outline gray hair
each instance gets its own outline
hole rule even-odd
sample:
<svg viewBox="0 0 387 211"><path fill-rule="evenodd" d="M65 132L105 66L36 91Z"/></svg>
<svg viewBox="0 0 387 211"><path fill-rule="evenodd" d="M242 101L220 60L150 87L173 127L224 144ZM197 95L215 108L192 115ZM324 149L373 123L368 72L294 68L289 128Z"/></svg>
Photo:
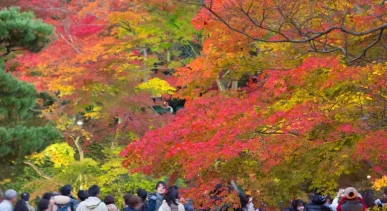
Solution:
<svg viewBox="0 0 387 211"><path fill-rule="evenodd" d="M15 190L11 189L10 189L6 191L4 195L4 198L9 200L13 199L17 197L17 192Z"/></svg>

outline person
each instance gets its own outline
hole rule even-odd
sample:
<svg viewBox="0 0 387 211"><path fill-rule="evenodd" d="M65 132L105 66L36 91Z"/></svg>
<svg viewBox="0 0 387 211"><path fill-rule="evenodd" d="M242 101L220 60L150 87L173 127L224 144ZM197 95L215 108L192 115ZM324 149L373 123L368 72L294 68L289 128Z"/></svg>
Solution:
<svg viewBox="0 0 387 211"><path fill-rule="evenodd" d="M126 197L125 204L127 205L123 211L138 211L141 207L142 205L142 201L140 197L136 196L129 196L131 197Z"/></svg>
<svg viewBox="0 0 387 211"><path fill-rule="evenodd" d="M157 183L156 188L156 193L154 194L150 194L149 196L147 208L147 211L158 211L158 210L160 207L164 198L167 188L167 186L165 182L160 181L160 182Z"/></svg>
<svg viewBox="0 0 387 211"><path fill-rule="evenodd" d="M129 206L130 198L133 196L129 194L125 194L123 197L124 201L124 211L125 211L125 209Z"/></svg>
<svg viewBox="0 0 387 211"><path fill-rule="evenodd" d="M248 195L246 195L247 201L247 202L245 206L244 211L252 211L256 210L254 208L253 200L252 196ZM186 209L186 206L185 207Z"/></svg>
<svg viewBox="0 0 387 211"><path fill-rule="evenodd" d="M55 203L53 198L55 197L53 196L56 196L54 192L46 192L45 194L44 192L42 199L44 199L48 201L48 211L52 211L53 209L53 207ZM45 204L45 202L41 202L44 204Z"/></svg>
<svg viewBox="0 0 387 211"><path fill-rule="evenodd" d="M17 192L15 190L9 189L4 194L4 198L2 202L0 204L0 211L13 211L13 202L14 204L17 198Z"/></svg>
<svg viewBox="0 0 387 211"><path fill-rule="evenodd" d="M164 198L163 202L162 200L162 204L159 208L158 211L185 211L184 205L182 204L178 201L178 196L179 198L178 192L175 188L171 187L167 189L169 190L168 191Z"/></svg>
<svg viewBox="0 0 387 211"><path fill-rule="evenodd" d="M345 197L340 201L338 206L337 207L337 211L366 211L366 206L363 200L359 195L357 190L355 188L351 187L344 189L344 193Z"/></svg>
<svg viewBox="0 0 387 211"><path fill-rule="evenodd" d="M42 198L38 203L37 205L38 211L50 211L49 207L50 205L50 200Z"/></svg>
<svg viewBox="0 0 387 211"><path fill-rule="evenodd" d="M34 211L34 208L30 205L28 203L30 196L28 193L25 192L21 194L21 197L16 203L14 211Z"/></svg>
<svg viewBox="0 0 387 211"><path fill-rule="evenodd" d="M376 204L377 199L376 201L374 195L374 194L372 190L365 190L362 195L363 197L363 199L367 209L370 210L374 209L372 208L379 206L377 207L382 207L381 201L380 204Z"/></svg>
<svg viewBox="0 0 387 211"><path fill-rule="evenodd" d="M85 190L79 190L77 196L78 194L78 200L79 198L80 202L85 201L89 196L87 191Z"/></svg>
<svg viewBox="0 0 387 211"><path fill-rule="evenodd" d="M79 204L76 211L108 211L106 204L99 199L100 195L100 187L96 185L92 185L88 190L89 197L84 201Z"/></svg>
<svg viewBox="0 0 387 211"><path fill-rule="evenodd" d="M297 199L293 201L292 200L291 207L289 210L290 211L304 211L305 207L305 203L300 199Z"/></svg>
<svg viewBox="0 0 387 211"><path fill-rule="evenodd" d="M76 210L78 203L72 196L72 187L69 185L64 185L64 186L60 188L60 195L52 197L55 203L55 204L53 207L53 211L76 211Z"/></svg>
<svg viewBox="0 0 387 211"><path fill-rule="evenodd" d="M336 195L336 196L333 200L330 206L331 207L333 211L337 211L337 207L339 203L340 200L345 197L344 193L344 189L339 189L339 190Z"/></svg>
<svg viewBox="0 0 387 211"><path fill-rule="evenodd" d="M331 207L330 206L326 204L326 199L322 194L316 193L315 193L312 198L310 203L309 203L303 208L307 211L332 211Z"/></svg>
<svg viewBox="0 0 387 211"><path fill-rule="evenodd" d="M383 191L383 195L381 199L381 203L386 204L387 202L387 188L384 188Z"/></svg>
<svg viewBox="0 0 387 211"><path fill-rule="evenodd" d="M25 192L21 194L21 198L26 201L27 207L28 207L28 211L35 211L35 208L29 204L30 194L26 192Z"/></svg>
<svg viewBox="0 0 387 211"><path fill-rule="evenodd" d="M109 195L105 197L104 202L106 205L108 209L108 211L118 211L118 209L115 204L115 200L114 197L115 196Z"/></svg>
<svg viewBox="0 0 387 211"><path fill-rule="evenodd" d="M138 210L141 211L147 211L147 205L148 203L147 198L148 194L146 190L144 189L138 189L137 191L137 195L139 196L142 201L142 207Z"/></svg>
<svg viewBox="0 0 387 211"><path fill-rule="evenodd" d="M186 211L194 211L193 204L192 206L192 201L191 199L185 200L187 199L183 198L179 192L179 190L178 186L175 185L171 187L176 190L178 195L178 202L183 204Z"/></svg>

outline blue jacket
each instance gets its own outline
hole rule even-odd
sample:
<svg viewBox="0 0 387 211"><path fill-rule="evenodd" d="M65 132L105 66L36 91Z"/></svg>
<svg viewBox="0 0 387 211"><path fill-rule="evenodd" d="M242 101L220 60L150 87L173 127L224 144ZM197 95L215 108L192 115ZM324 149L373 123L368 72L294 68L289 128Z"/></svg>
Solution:
<svg viewBox="0 0 387 211"><path fill-rule="evenodd" d="M164 198L164 197L159 194L160 193L158 193L150 195L148 200L147 211L158 211L158 210L161 205Z"/></svg>

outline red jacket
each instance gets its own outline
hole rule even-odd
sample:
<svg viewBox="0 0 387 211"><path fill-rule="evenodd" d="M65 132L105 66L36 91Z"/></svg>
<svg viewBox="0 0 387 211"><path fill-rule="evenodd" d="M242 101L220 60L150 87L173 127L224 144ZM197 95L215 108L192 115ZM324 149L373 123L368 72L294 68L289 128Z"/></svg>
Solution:
<svg viewBox="0 0 387 211"><path fill-rule="evenodd" d="M341 199L337 207L337 211L342 211L342 205L349 199L346 199L345 197ZM357 197L356 200L358 200L363 206L363 211L366 211L366 205L363 199L359 197Z"/></svg>

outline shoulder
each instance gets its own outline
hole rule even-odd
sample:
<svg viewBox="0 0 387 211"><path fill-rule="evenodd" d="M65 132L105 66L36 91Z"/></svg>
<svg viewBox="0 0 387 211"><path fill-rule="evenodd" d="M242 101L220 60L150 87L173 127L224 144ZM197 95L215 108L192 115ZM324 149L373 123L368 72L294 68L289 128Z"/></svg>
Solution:
<svg viewBox="0 0 387 211"><path fill-rule="evenodd" d="M83 201L79 203L77 207L77 210L79 210L86 205L83 205L86 203Z"/></svg>
<svg viewBox="0 0 387 211"><path fill-rule="evenodd" d="M150 194L148 198L150 199L148 200L157 200L158 198L156 194Z"/></svg>
<svg viewBox="0 0 387 211"><path fill-rule="evenodd" d="M70 198L70 203L76 204L80 203L78 201L72 198Z"/></svg>
<svg viewBox="0 0 387 211"><path fill-rule="evenodd" d="M101 201L99 205L99 206L107 208L107 205L103 202Z"/></svg>

